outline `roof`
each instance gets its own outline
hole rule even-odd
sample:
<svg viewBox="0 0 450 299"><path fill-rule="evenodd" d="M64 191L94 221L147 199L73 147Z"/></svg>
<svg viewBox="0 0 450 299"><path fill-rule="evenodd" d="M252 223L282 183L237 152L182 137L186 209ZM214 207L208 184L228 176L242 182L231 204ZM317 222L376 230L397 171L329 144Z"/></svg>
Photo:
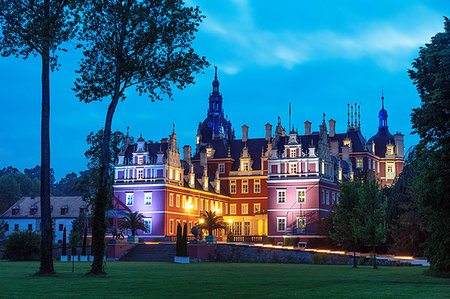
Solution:
<svg viewBox="0 0 450 299"><path fill-rule="evenodd" d="M385 157L386 151L386 145L389 144L395 144L394 136L389 132L388 127L381 127L380 129L379 127L377 134L370 138L368 142L371 143L375 142L375 155L379 157Z"/></svg>
<svg viewBox="0 0 450 299"><path fill-rule="evenodd" d="M152 158L156 159L157 155L157 153L161 152L165 154L168 147L169 147L169 143L165 142L163 143L146 143L143 148L147 151L150 158L151 160ZM137 144L130 144L125 151L125 158L128 159L132 159L133 153L134 152L136 152L137 146Z"/></svg>
<svg viewBox="0 0 450 299"><path fill-rule="evenodd" d="M86 208L87 204L81 196L68 196L64 197L51 197L50 202L52 209L51 218L77 218L80 213L80 208ZM0 217L1 218L32 218L39 219L41 215L40 197L23 197L14 204L4 213ZM67 212L62 215L61 212L61 208L68 208ZM18 209L17 214L13 215L13 209ZM31 213L31 208L35 208L35 213Z"/></svg>

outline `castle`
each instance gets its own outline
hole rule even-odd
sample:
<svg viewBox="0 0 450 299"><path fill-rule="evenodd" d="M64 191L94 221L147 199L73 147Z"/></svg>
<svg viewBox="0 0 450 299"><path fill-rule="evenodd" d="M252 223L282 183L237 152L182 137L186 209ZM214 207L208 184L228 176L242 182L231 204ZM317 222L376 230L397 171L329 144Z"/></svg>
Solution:
<svg viewBox="0 0 450 299"><path fill-rule="evenodd" d="M384 97L382 97L382 108L379 113L378 133L366 141L361 132L359 106L348 106L348 117L347 132L336 133L334 120L330 119L327 126L324 116L318 132L311 132L311 122L305 121L304 135L290 127L288 134L279 117L273 133L271 124L265 124L265 136L260 138L249 138L249 126L242 125L242 138L237 140L231 123L224 115L223 102L216 70L206 119L198 125L195 150L186 145L180 153L174 126L172 134L158 142L147 142L141 137L133 144L128 134L124 146L116 159L114 181L114 209L121 211L139 211L143 216L148 232L137 232L143 240L168 239L176 235L176 225L186 223L190 229L197 222L204 211L213 211L222 216L229 228L216 231L219 240L224 240L226 235L232 240L260 241L263 236L271 238L278 244L285 238L298 238L298 246L304 246L312 238L324 238L318 233L317 220L328 215L333 204L339 200L339 184L366 172L373 174L385 185L392 184L401 172L404 164L403 134L390 135L387 123L387 112L384 108Z"/></svg>

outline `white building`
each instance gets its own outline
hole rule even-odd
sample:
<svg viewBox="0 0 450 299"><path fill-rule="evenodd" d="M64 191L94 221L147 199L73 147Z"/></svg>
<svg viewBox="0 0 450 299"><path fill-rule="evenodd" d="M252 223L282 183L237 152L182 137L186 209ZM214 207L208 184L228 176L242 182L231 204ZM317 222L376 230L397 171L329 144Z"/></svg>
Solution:
<svg viewBox="0 0 450 299"><path fill-rule="evenodd" d="M7 223L6 237L14 231L23 230L31 230L39 233L40 231L41 214L40 205L40 197L23 197L14 204L4 213L0 217L0 221L3 220ZM55 243L62 241L64 228L66 226L67 238L72 227L72 221L76 219L81 213L87 213L87 203L83 200L81 196L68 196L66 197L51 197L51 216L54 223L55 235Z"/></svg>

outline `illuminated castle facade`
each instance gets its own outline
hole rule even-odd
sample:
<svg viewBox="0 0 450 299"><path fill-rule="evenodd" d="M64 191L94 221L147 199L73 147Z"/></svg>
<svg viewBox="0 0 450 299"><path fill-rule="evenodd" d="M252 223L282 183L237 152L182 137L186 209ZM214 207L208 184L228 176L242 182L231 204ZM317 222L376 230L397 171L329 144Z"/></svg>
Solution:
<svg viewBox="0 0 450 299"><path fill-rule="evenodd" d="M271 237L277 244L287 238L297 238L300 246L304 246L312 238L321 238L316 221L328 215L332 206L339 199L339 184L364 172L373 173L385 185L391 184L402 170L404 162L403 134L390 135L387 124L387 113L384 107L384 99L379 115L379 132L367 141L361 133L358 110L359 106L349 106L347 132L336 133L334 120L330 119L327 126L324 116L318 132L311 132L311 122L306 121L304 135L293 129L287 134L279 118L273 134L271 124L265 124L265 135L260 138L250 138L248 126L242 125L242 138L237 140L231 122L224 117L223 101L216 70L206 118L198 127L195 148L184 146L181 154L174 129L171 135L160 142L147 142L141 137L133 144L127 134L126 144L118 156L115 167L114 208L120 211L139 211L143 216L149 233L139 232L140 237L148 240L175 237L177 223L186 223L189 228L196 224L204 211L215 211L228 225L228 229L216 232L219 240L225 240L224 235L235 241L260 241L264 237Z"/></svg>

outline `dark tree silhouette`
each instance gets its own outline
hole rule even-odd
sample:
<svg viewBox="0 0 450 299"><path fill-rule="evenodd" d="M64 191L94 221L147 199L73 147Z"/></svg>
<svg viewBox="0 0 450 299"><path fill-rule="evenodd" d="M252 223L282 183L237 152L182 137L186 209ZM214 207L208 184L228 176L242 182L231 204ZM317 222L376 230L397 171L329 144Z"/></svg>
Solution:
<svg viewBox="0 0 450 299"><path fill-rule="evenodd" d="M135 236L137 230L141 230L145 232L147 232L142 215L143 214L139 214L136 210L136 212L129 212L124 214L123 218L119 219L119 228L123 230L131 229L132 236Z"/></svg>
<svg viewBox="0 0 450 299"><path fill-rule="evenodd" d="M22 1L16 0L0 0L0 55L5 56L11 56L26 58L30 55L42 57L42 110L41 133L41 231L42 238L41 243L40 269L37 274L45 274L54 273L52 254L52 225L50 207L50 155L49 126L50 100L49 79L50 70L56 69L58 57L55 53L60 49L60 45L73 37L76 19L69 8L70 0L26 0Z"/></svg>
<svg viewBox="0 0 450 299"><path fill-rule="evenodd" d="M87 1L80 7L82 18L81 24L83 29L79 39L83 42L84 52L74 89L80 100L85 102L100 101L110 98L105 121L99 172L99 184L95 197L93 227L93 238L94 260L90 273L95 274L103 274L103 258L105 245L104 240L106 231L105 222L105 213L106 207L111 198L109 182L110 145L111 127L114 113L119 101L126 98L125 91L132 87L141 95L147 93L152 100L162 100L161 93L171 98L173 85L181 89L192 83L194 79L193 74L201 71L207 64L205 58L197 55L192 47L195 33L203 17L198 8L186 7L183 0L148 0L100 1Z"/></svg>

